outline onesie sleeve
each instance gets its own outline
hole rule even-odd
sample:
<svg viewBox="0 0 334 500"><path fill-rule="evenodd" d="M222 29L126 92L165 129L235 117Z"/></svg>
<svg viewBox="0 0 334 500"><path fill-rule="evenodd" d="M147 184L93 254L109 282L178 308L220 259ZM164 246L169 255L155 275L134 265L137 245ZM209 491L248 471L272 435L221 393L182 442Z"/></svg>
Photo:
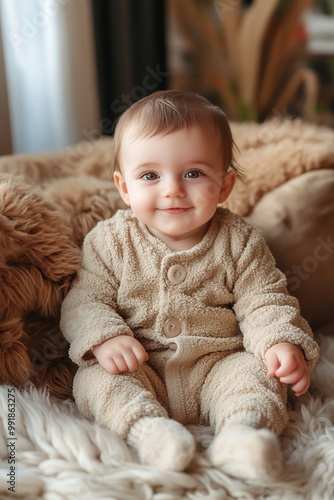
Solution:
<svg viewBox="0 0 334 500"><path fill-rule="evenodd" d="M265 355L268 349L274 345L283 342L288 342L300 346L310 369L314 368L319 356L319 346L313 339L313 334L306 320L301 317L298 300L288 293L285 276L276 266L274 258L259 231L248 226L247 236L243 235L238 258L235 264L234 299L234 309L244 341L245 350L265 360Z"/></svg>
<svg viewBox="0 0 334 500"><path fill-rule="evenodd" d="M76 278L62 305L60 327L63 334L70 344L69 355L72 360L79 365L89 365L95 363L96 359L91 352L92 347L118 335L133 335L132 331L117 312L116 302L118 283L113 268L113 262L119 253L119 249L110 229L102 222L88 234L84 241L82 252L82 262Z"/></svg>

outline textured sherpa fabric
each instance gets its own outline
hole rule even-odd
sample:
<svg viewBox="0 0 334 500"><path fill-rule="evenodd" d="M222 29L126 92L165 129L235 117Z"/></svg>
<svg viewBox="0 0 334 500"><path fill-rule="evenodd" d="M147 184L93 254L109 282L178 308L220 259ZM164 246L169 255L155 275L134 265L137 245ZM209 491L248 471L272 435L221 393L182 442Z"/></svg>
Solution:
<svg viewBox="0 0 334 500"><path fill-rule="evenodd" d="M248 424L249 418L259 426L267 426L280 433L286 423L286 389L276 378L268 378L265 360L266 350L280 342L290 342L302 347L310 369L317 362L319 350L307 322L299 315L298 301L287 293L285 276L275 267L274 260L261 235L241 218L225 209L218 209L203 240L189 250L174 252L152 235L144 225L135 218L131 210L120 211L110 220L99 223L84 241L82 266L75 281L62 306L61 329L71 345L69 353L72 360L81 367L74 382L74 391L77 403L84 414L124 436L135 421L144 416L169 416L185 424L210 423L217 431L236 414L240 415L240 423ZM117 335L135 335L149 354L149 361L134 373L110 375L98 365L90 350L93 346ZM175 279L170 269L177 269Z"/></svg>
<svg viewBox="0 0 334 500"><path fill-rule="evenodd" d="M233 136L239 151L236 151L236 158L242 168L243 182L238 182L224 205L232 211L243 216L248 215L264 195L271 192L289 180L309 171L325 168L334 168L334 131L330 128L310 124L298 119L293 120L276 118L261 124L253 122L249 123L231 123Z"/></svg>

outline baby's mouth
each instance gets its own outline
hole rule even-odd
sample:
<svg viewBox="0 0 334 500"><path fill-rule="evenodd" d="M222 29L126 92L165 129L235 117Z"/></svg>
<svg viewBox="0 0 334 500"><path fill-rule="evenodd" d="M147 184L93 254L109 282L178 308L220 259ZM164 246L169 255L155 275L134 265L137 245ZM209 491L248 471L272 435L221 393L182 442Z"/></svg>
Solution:
<svg viewBox="0 0 334 500"><path fill-rule="evenodd" d="M189 208L181 207L176 207L174 208L170 208L162 209L163 212L170 215L177 215L182 214L189 210Z"/></svg>

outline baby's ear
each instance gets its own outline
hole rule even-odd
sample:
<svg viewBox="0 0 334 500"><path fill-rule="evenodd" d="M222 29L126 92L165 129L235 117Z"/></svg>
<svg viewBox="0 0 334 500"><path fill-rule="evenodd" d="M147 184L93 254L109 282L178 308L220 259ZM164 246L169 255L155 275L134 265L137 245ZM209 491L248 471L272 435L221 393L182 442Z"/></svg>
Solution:
<svg viewBox="0 0 334 500"><path fill-rule="evenodd" d="M236 174L233 170L229 170L224 176L222 182L219 199L219 203L223 203L229 196L235 184L236 178Z"/></svg>
<svg viewBox="0 0 334 500"><path fill-rule="evenodd" d="M114 181L119 192L122 198L126 205L130 206L130 199L127 187L126 182L123 176L120 172L116 171L115 173L114 171Z"/></svg>

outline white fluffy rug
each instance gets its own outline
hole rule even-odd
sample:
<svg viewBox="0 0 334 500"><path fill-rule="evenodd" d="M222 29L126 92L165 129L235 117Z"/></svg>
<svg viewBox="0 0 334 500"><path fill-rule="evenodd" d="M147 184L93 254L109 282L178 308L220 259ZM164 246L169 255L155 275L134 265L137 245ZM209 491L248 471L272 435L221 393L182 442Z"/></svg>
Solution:
<svg viewBox="0 0 334 500"><path fill-rule="evenodd" d="M317 500L332 500L334 496L334 336L322 335L321 340L321 360L312 374L312 384L310 393L299 398L290 412L290 423L281 438L284 455L284 466L277 464L276 479L268 484L264 482L242 482L226 475L220 470L211 467L205 457L203 451L212 438L207 428L192 428L198 441L198 453L188 473L163 472L138 464L134 455L119 438L109 431L83 420L78 414L74 404L52 401L44 394L35 390L20 393L6 386L0 386L0 415L2 422L0 440L1 461L0 466L0 499L20 498L26 500L43 499L47 500L74 499L156 500L203 499L222 500L226 499ZM8 416L13 417L15 412L15 425L14 436L9 434ZM8 404L13 404L13 395L15 395L15 405L8 408Z"/></svg>

